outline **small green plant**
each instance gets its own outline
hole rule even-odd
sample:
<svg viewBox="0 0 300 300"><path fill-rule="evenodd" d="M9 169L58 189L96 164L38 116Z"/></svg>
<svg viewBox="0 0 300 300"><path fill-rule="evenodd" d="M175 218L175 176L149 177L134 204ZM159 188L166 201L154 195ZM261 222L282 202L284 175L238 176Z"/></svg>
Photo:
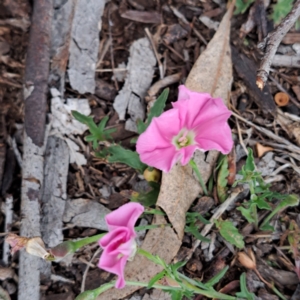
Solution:
<svg viewBox="0 0 300 300"><path fill-rule="evenodd" d="M186 215L186 225L184 231L191 234L197 239L203 242L210 242L210 240L199 233L199 227L197 224L200 222L204 224L210 224L210 222L203 217L199 213L195 212L187 212Z"/></svg>
<svg viewBox="0 0 300 300"><path fill-rule="evenodd" d="M237 208L247 220L249 223L253 223L258 230L259 225L258 218L257 209L266 210L273 210L270 214L262 223L260 227L261 230L274 230L272 226L269 225L270 219L281 210L287 207L298 205L299 201L298 196L294 195L281 194L270 190L270 184L266 184L263 179L260 172L257 171L254 162L253 152L251 148L248 148L249 154L246 160L246 162L239 174L243 176L241 180L236 181L233 186L235 186L239 183L248 184L250 192L250 200L244 203L242 207ZM278 205L274 207L270 206L271 201L276 199L280 201Z"/></svg>
<svg viewBox="0 0 300 300"><path fill-rule="evenodd" d="M99 148L99 143L107 140L112 139L111 135L116 129L105 129L106 124L108 120L108 116L104 117L98 125L95 124L93 117L84 115L76 111L72 111L73 117L80 122L88 126L91 135L86 136L85 139L88 142L92 142L94 150L100 150L95 153L96 157L102 158L106 158L110 163L117 163L115 162L123 163L137 170L138 172L143 173L148 166L141 162L139 156L137 152L124 148L120 145L112 143L109 147ZM169 93L169 89L165 89L157 99L152 107L149 112L147 120L145 123L139 120L137 123L138 131L139 134L143 133L147 128L151 122L153 118L159 116L163 112L167 98ZM135 143L136 139L132 141Z"/></svg>

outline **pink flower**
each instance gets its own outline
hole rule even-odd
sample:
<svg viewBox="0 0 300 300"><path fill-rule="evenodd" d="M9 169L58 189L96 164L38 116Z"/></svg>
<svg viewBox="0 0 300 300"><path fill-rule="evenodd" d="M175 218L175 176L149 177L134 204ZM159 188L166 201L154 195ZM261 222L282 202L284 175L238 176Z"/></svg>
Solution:
<svg viewBox="0 0 300 300"><path fill-rule="evenodd" d="M158 117L154 118L144 133L141 134L137 142L136 149L140 156L142 162L165 172L169 172L173 165L180 161L182 165L186 165L192 157L196 149L203 151L214 150L220 151L224 154L229 153L233 145L231 130L227 122L228 118L230 117L231 113L220 98L212 98L208 93L199 93L188 90L185 86L181 85L179 89L178 102L172 103L173 108L163 113Z"/></svg>
<svg viewBox="0 0 300 300"><path fill-rule="evenodd" d="M99 243L103 250L98 266L102 269L117 275L118 277L115 287L119 289L125 287L124 270L127 260L132 259L136 251L136 244L135 240L136 234L134 230L134 226L137 220L144 210L144 207L138 203L129 202L116 210L106 215L106 221L109 231L104 237L99 240Z"/></svg>

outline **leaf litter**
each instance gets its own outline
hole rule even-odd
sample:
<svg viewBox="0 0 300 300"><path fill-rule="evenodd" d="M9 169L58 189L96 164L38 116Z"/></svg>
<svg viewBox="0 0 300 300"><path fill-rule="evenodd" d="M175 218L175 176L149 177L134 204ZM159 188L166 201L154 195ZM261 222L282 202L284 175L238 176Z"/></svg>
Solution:
<svg viewBox="0 0 300 300"><path fill-rule="evenodd" d="M190 70L188 60L184 60L183 48L189 55L189 61L195 62L201 51L199 59L187 79L186 85L194 90L210 92L215 96L220 96L236 110L240 95L252 89L250 84L246 90L236 76L232 91L230 87L232 80L229 41L230 18L225 15L217 32L204 51L199 46L199 35L191 34L191 30L184 21L181 25L189 34L174 38L165 50L165 54L158 58L165 64L167 77L177 70L187 75ZM262 169L269 182L276 184L271 188L281 192L286 191L299 193L299 180L296 172L299 159L296 146L298 139L298 119L289 108L278 108L278 114L286 117L277 118L278 126L272 124L270 117L266 117L268 112L262 112L250 102L246 102L247 109L239 120L232 118L232 124L240 124L233 127L233 133L236 137L236 143L243 143L254 148L257 142L266 143L275 149L260 159L255 158L257 167ZM90 144L87 145L75 136L68 140L74 154L76 163L71 163L68 178L68 197L76 201L81 199L96 205L107 204L113 199L118 199L118 204L125 203L131 197L132 187L136 182L140 182L134 171L119 163L119 159L112 160L110 165L105 159L90 156L93 150ZM185 234L185 215L192 203L201 193L201 189L189 167L183 168L175 167L171 173L163 175L158 205L165 211L174 229L168 227L148 231L143 247L154 254L159 253L168 263L186 247L192 249L185 258L193 257L201 260L202 255L191 234ZM287 253L288 242L283 237L279 244L274 235L287 234L286 227L291 220L297 220L298 211L296 198L285 200L277 206L282 220L277 224L272 221L272 225L276 227L274 234L264 234L255 230L244 238L247 247L252 245L256 250L255 255L270 259L278 268L266 267L263 262L258 262L260 272L264 277L274 273L272 281L281 283L280 289L287 295L292 295L297 283L293 267L289 266L284 255L293 263L293 257ZM112 109L112 101L106 101L88 94L80 95L67 88L66 97L75 99L72 105L80 105L78 99L85 98L85 106L89 111L81 107L72 108L62 102L58 105L65 112L57 117L56 121L70 120L63 123L57 123L56 129L65 139L68 134L82 134L86 127L80 129L69 126L75 121L70 115L71 109L79 110L82 114L96 116L100 112L102 116L107 114L111 117L108 123L109 128L119 128L118 119ZM124 30L124 21L121 12L111 10L111 18L114 22L107 25L107 7L103 18L103 30L100 41L104 43L110 29L113 33L114 47L120 46L127 47L133 41L145 36L142 26L136 26L137 19ZM232 205L241 206L244 200L236 196L240 194L240 190L233 190L229 188L229 194L225 205L219 205L219 197L214 194L216 210L207 215L212 224L206 224L201 233L205 235L215 230L211 215L224 220L233 220L240 232L247 225ZM3 101L10 106L10 117L15 121L21 122L16 104L8 102L8 94L18 103L16 75L7 73L1 80L1 84L5 86ZM161 270L138 257L128 267L127 278L137 278L146 281ZM209 181L219 176L214 170L217 153L211 152L205 155L200 153L195 156L204 180ZM101 230L101 225L93 224L93 220L85 218L84 213L79 225L88 229L72 227L72 222L66 219L65 238L76 238L91 234L93 226ZM196 20L199 6L209 17L217 5L210 2L204 5L191 2L195 6L192 10L188 5L182 4L178 11L196 26L201 26ZM216 250L211 252L213 258L209 264L217 269L217 261L229 262L234 257L226 258L226 248L215 232L214 245ZM277 72L275 67L273 76L278 83L290 91L290 86L296 86L299 82L296 71L287 70L287 74ZM244 277L236 276L238 267L232 265L230 275L244 284L241 294L249 296L254 292L262 298L264 294L271 296L272 292L260 286L260 290L247 291ZM62 287L55 285L47 289L43 299L51 299L51 294L66 295L64 288L71 288L77 294L79 290L70 284L62 283ZM90 249L85 249L74 258L74 266L82 267L84 263L78 261L78 257L86 261L91 260ZM104 273L99 271L99 280L88 275L89 281L87 288L97 287L106 279ZM203 276L209 280L209 268L206 264L203 270L184 268L193 276ZM109 297L119 299L131 293L134 289L129 287L128 291L110 291ZM126 61L126 56L116 48L113 52L116 66ZM167 22L179 22L170 13L170 8L163 4L162 10ZM139 5L138 10L154 11L152 5L139 1L127 1ZM109 51L101 63L103 68L113 68ZM112 184L118 178L127 178L121 186L122 193ZM108 82L112 82L110 72L103 72L97 77ZM131 148L129 141L117 132L116 136L118 141ZM18 30L8 22L4 23L6 27L0 32L10 32ZM5 279L3 287L13 295L12 283ZM208 42L212 35L203 25L203 34ZM270 84L270 94L277 92L278 86ZM165 222L164 217L155 217L156 222L160 224ZM174 88L171 86L170 99L176 98ZM220 288L230 281L230 277L225 277ZM239 170L246 159L242 158L236 168ZM100 190L110 190L108 196L103 196ZM154 82L158 80L157 71L154 67ZM90 210L97 216L97 211L92 204ZM135 26L136 33L131 36L131 26ZM161 253L166 247L170 247L170 253ZM236 43L236 32L234 31L231 39ZM75 268L71 271L78 276L79 271ZM154 15L153 23L157 23L157 15ZM18 61L19 57L15 57L10 53L13 60ZM6 64L8 60L3 59L0 64ZM247 127L255 129L246 133ZM286 205L292 208L282 211ZM17 230L18 224L14 223L13 228ZM239 50L244 49L238 41ZM126 34L118 35L123 29ZM18 195L14 192L15 199L19 199ZM247 82L247 74L242 79ZM14 87L9 92L7 86ZM267 135L274 130L275 135ZM14 135L11 129L7 134ZM228 100L231 90L231 102ZM17 74L17 67L12 67ZM249 37L252 44L253 35ZM149 82L145 91L151 86ZM53 108L52 115L57 114ZM18 140L18 148L22 144ZM10 40L9 44L16 47ZM273 140L277 134L278 140ZM222 179L226 178L226 171ZM82 212L82 205L78 218ZM75 212L73 220L77 218ZM133 119L133 123L139 118Z"/></svg>

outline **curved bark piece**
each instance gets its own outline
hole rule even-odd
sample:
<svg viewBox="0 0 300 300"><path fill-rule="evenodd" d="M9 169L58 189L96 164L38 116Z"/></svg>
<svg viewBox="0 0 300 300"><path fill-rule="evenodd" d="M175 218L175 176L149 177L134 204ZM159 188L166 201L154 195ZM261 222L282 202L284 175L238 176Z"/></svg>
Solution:
<svg viewBox="0 0 300 300"><path fill-rule="evenodd" d="M22 177L21 207L22 221L20 235L28 237L40 236L40 205L43 182L45 142L45 132L47 101L46 95L48 88L47 84L49 72L51 24L53 7L53 2L50 0L35 0L34 5L25 70L24 98L25 106L25 120L24 147ZM25 252L21 251L20 255L19 284L18 299L23 300L40 300L40 270L39 272L40 259Z"/></svg>

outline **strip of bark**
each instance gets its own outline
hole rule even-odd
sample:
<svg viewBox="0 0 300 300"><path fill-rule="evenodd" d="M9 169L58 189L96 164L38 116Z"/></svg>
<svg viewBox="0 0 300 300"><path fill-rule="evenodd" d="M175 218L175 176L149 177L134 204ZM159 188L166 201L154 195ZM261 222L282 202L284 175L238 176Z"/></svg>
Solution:
<svg viewBox="0 0 300 300"><path fill-rule="evenodd" d="M47 84L49 72L51 24L53 8L53 2L50 0L35 0L34 4L27 56L25 70L24 91L25 113L24 150L23 159L21 205L22 220L21 231L21 236L40 236L40 208L41 194L43 183L44 153L47 98L46 96L48 88ZM39 258L30 255L25 252L20 252L19 286L18 299L23 300L40 300L40 288L39 290L40 273L39 268L40 262Z"/></svg>
<svg viewBox="0 0 300 300"><path fill-rule="evenodd" d="M295 23L300 15L300 0L297 0L294 5L291 11L281 22L275 30L268 34L263 43L258 45L259 48L263 48L265 51L264 57L262 58L260 66L257 72L256 83L259 88L262 89L267 81L270 68L272 61L279 45L286 34Z"/></svg>

